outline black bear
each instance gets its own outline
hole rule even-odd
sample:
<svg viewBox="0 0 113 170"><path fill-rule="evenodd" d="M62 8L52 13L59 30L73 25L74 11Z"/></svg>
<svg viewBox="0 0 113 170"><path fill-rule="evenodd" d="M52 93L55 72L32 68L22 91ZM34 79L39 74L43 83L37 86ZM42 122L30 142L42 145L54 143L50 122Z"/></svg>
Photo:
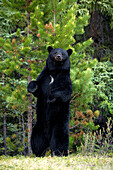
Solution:
<svg viewBox="0 0 113 170"><path fill-rule="evenodd" d="M57 156L67 156L68 154L69 142L69 104L70 98L72 91L72 86L70 78L70 62L69 57L72 53L72 49L68 49L67 51L63 49L58 48L54 49L50 46L49 45L48 50L49 54L46 62L46 66L45 67L41 73L37 78L36 81L31 81L28 86L28 92L32 93L36 98L37 96L37 121L33 129L31 137L31 147L34 154L39 157L44 156L46 151L50 147L52 156L56 155Z"/></svg>

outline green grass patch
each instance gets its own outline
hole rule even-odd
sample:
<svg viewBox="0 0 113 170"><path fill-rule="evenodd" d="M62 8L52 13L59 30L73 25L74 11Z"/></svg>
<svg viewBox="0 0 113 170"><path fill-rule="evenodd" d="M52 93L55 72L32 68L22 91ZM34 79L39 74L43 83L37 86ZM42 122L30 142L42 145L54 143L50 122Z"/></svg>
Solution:
<svg viewBox="0 0 113 170"><path fill-rule="evenodd" d="M54 157L52 159L49 155L49 157L39 158L33 158L21 156L17 157L9 157L1 156L0 159L0 170L75 170L80 170L84 169L85 170L89 169L94 170L112 170L113 168L113 158L111 157L95 156L83 156L79 154L77 155L71 155L67 157Z"/></svg>

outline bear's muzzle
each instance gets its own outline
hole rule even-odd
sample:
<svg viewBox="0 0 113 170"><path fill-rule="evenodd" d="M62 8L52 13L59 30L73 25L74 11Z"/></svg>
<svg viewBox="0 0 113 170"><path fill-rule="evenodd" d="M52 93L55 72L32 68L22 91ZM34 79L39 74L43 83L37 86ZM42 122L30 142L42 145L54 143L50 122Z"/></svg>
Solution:
<svg viewBox="0 0 113 170"><path fill-rule="evenodd" d="M58 54L55 56L55 60L58 61L62 61L62 54Z"/></svg>

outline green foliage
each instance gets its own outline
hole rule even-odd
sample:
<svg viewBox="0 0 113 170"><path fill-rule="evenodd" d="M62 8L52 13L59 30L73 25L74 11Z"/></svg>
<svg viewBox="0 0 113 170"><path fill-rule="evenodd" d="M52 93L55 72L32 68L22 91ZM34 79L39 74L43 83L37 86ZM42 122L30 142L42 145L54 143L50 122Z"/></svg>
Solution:
<svg viewBox="0 0 113 170"><path fill-rule="evenodd" d="M12 14L15 13L14 16L11 15L10 20L15 27L15 30L10 30L12 34L5 36L5 40L2 38L0 38L0 44L2 55L0 62L0 74L5 76L1 76L1 81L0 86L1 90L0 95L2 103L5 103L5 110L8 110L7 117L9 114L17 116L21 120L21 114L25 113L28 109L29 104L27 90L28 79L29 75L33 80L38 76L44 67L46 59L48 55L47 48L50 44L54 48L63 48L66 50L70 48L73 48L73 53L70 59L71 61L71 76L73 87L73 92L71 102L71 116L73 117L76 111L80 110L85 111L89 108L89 104L92 102L93 96L96 91L92 81L93 77L93 69L98 61L94 60L91 60L88 55L85 54L85 51L93 42L91 38L86 41L78 43L74 38L74 34L83 36L84 32L84 26L88 26L90 17L88 10L84 8L80 9L78 4L73 1L63 0L59 2L59 0L45 1L47 0L39 1L34 0L28 4L26 0L22 1L18 0L15 4L14 1L3 0L2 7L6 10ZM22 140L24 145L25 141L23 136L22 138L22 127L24 128L24 122L23 125L19 128L21 135L16 137L16 139L12 138L13 133L12 129L7 139L8 153L14 154L14 152L19 153L21 149L18 146L18 141ZM0 106L2 118L3 108L3 106ZM32 105L36 103L36 101L33 97ZM8 13L6 16L2 15L4 17L8 19ZM8 122L12 120L10 116L10 120L7 120ZM72 137L71 143L74 141ZM16 124L20 123L17 120ZM93 126L92 124L87 127ZM13 20L15 15L15 21ZM27 123L27 118L25 120Z"/></svg>
<svg viewBox="0 0 113 170"><path fill-rule="evenodd" d="M27 126L26 124L24 125L25 131L23 132L23 128L22 115L20 115L20 112L15 110L16 111L14 111L10 109L10 113L9 111L6 112L7 128L6 144L7 146L7 154L10 155L15 156L13 155L22 154L24 153L24 144L25 142L25 148L27 145L27 139L26 139L28 131L27 133ZM3 154L5 149L3 143L3 139L4 141L2 134L0 134L0 142L1 150L1 154ZM1 116L1 120L3 120L3 114L0 115ZM24 120L26 120L26 116L24 114ZM1 122L0 127L3 127L3 123L2 124ZM23 135L24 133L24 142L23 140Z"/></svg>
<svg viewBox="0 0 113 170"><path fill-rule="evenodd" d="M88 60L88 61L84 59L82 59L80 63L79 61L77 65L76 63L76 67L72 67L71 72L71 76L73 87L73 97L71 101L73 105L74 103L74 110L78 110L82 109L82 110L87 107L90 102L91 104L93 100L93 96L96 91L96 87L95 89L93 82L92 81L93 77L93 73L92 69L95 65L98 62L95 60Z"/></svg>
<svg viewBox="0 0 113 170"><path fill-rule="evenodd" d="M0 37L0 47L2 47L4 43L4 41L2 37Z"/></svg>
<svg viewBox="0 0 113 170"><path fill-rule="evenodd" d="M50 10L50 16L53 16L53 20L52 18L47 25L43 22L44 14L43 7L38 3L33 12L31 9L30 16L31 25L28 25L24 30L24 35L19 28L15 34L18 37L11 39L13 40L8 39L4 42L3 49L8 57L2 62L1 60L1 72L4 72L7 76L11 75L15 70L21 77L16 86L14 86L13 92L10 97L8 95L6 101L11 104L12 103L14 107L21 107L21 108L23 113L27 107L28 102L23 101L23 98L26 100L26 94L27 78L29 75L33 78L36 78L37 74L39 74L44 64L45 58L47 58L47 46L51 44L54 48L58 47L66 49L71 48L71 44L74 43L74 34L84 34L84 26L88 25L89 15L87 10L80 14L80 10L75 2L70 6L66 7L67 1L62 2L56 1L52 3L48 3L52 9L52 14ZM75 86L74 91L75 95L82 90L83 94L82 93L81 97L84 101L89 98L89 102L90 101L95 90L91 81L93 75L91 69L91 63L82 61L76 67L75 65L79 59L83 59L85 57L84 50L92 44L92 40L90 39L76 45L73 49L73 54L71 58L72 64L72 72L75 72L76 74L80 73L80 75L73 78L74 82L73 85ZM12 6L10 3L10 8L14 8L17 10L18 7L13 2ZM88 95L88 91L91 95L84 97L83 96L86 92ZM6 6L11 2L5 0ZM60 9L60 15L57 15L57 13ZM96 62L95 63L95 59L92 65L94 66ZM16 2L19 6L20 1ZM26 85L21 88L21 87L24 83ZM26 107L20 105L23 103ZM26 2L23 2L22 6ZM20 90L24 88L24 91ZM21 97L22 93L24 97ZM79 12L79 17L77 16ZM78 80L78 85L76 84ZM27 7L26 5L26 9L28 9ZM21 82L21 86L19 82ZM78 96L78 100L80 99ZM81 101L81 105L83 105L82 103ZM38 55L38 60L37 58ZM37 66L38 63L38 68ZM87 83L86 81L87 78Z"/></svg>
<svg viewBox="0 0 113 170"><path fill-rule="evenodd" d="M98 153L103 155L107 155L111 154L112 156L113 150L112 134L112 125L111 121L113 120L109 119L107 123L106 136L107 137L103 137L101 131L100 132L92 133L90 130L89 133L83 135L83 139L81 147L78 149L81 149L83 155L85 152L85 156L87 154L93 155Z"/></svg>
<svg viewBox="0 0 113 170"><path fill-rule="evenodd" d="M93 120L99 116L98 111L98 110L93 113L92 110L87 110L83 112L81 111L76 111L74 112L70 121L70 147L69 147L72 152L73 150L73 152L77 150L77 147L81 145L82 142L83 144L84 139L84 135L90 133L88 132L93 132L97 130L98 130L99 126L99 125L96 126L93 121Z"/></svg>
<svg viewBox="0 0 113 170"><path fill-rule="evenodd" d="M111 20L111 28L113 28L113 4L112 0L80 0L80 8L81 6L86 8L90 10L90 13L95 12L93 11L97 10L102 13L108 16L110 16Z"/></svg>
<svg viewBox="0 0 113 170"><path fill-rule="evenodd" d="M73 149L73 145L75 140L73 136L71 134L69 137L69 151L72 151Z"/></svg>
<svg viewBox="0 0 113 170"><path fill-rule="evenodd" d="M4 38L5 39L9 37L12 37L13 33L17 27L17 26L24 27L25 27L26 24L25 19L25 15L21 16L21 9L18 11L15 7L15 5L18 5L16 6L20 7L19 6L17 0L16 3L13 1L3 0L1 0L0 3L0 11L1 27L1 34ZM22 6L22 3L23 1L20 2Z"/></svg>
<svg viewBox="0 0 113 170"><path fill-rule="evenodd" d="M94 98L94 103L97 107L96 109L100 110L101 115L107 116L111 114L113 114L113 65L112 63L108 61L109 62L103 62L103 63L101 62L97 64L94 70L94 79L93 81L97 90L97 92ZM104 114L102 110L102 109L104 109Z"/></svg>

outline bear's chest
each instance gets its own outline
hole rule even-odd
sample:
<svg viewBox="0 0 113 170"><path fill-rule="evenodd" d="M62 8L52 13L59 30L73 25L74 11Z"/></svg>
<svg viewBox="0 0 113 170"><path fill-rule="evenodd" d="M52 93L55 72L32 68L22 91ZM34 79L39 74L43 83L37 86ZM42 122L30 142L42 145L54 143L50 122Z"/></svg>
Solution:
<svg viewBox="0 0 113 170"><path fill-rule="evenodd" d="M51 85L54 81L54 79L51 75L47 75L42 81L41 85L41 89L42 95L47 96L48 96L49 92L50 94L50 89Z"/></svg>
<svg viewBox="0 0 113 170"><path fill-rule="evenodd" d="M61 89L65 87L66 81L66 76L63 76L60 72L60 74L53 75L51 74L46 76L43 80L41 84L41 89L42 95L46 96L44 97L48 96L50 96L48 95L52 92L50 91L54 91L54 92Z"/></svg>

